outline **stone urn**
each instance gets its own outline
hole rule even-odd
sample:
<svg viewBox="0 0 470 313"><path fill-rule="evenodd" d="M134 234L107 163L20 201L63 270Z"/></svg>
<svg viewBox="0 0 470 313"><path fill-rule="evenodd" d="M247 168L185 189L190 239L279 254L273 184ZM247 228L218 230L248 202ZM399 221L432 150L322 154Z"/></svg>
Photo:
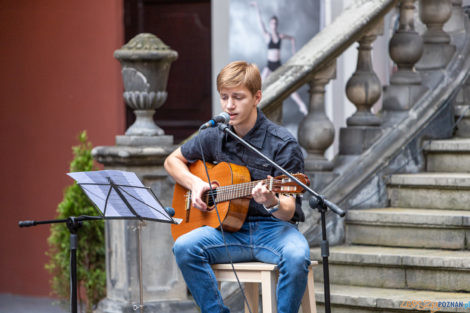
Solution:
<svg viewBox="0 0 470 313"><path fill-rule="evenodd" d="M121 48L114 52L114 56L121 63L124 88L124 92L123 96L127 105L132 108L136 117L136 121L126 131L124 136L117 136L117 144L128 145L145 142L145 137L163 136L172 142L172 136L164 136L164 131L156 125L153 119L156 110L162 106L168 96L166 90L171 63L178 58L178 53L171 49L153 34L145 33L141 33L132 39Z"/></svg>

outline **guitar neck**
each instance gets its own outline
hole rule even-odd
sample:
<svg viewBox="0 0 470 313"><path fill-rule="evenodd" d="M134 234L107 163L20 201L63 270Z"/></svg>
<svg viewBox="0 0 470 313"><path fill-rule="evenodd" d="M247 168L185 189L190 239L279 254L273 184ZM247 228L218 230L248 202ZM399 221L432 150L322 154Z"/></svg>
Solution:
<svg viewBox="0 0 470 313"><path fill-rule="evenodd" d="M265 179L263 180L253 181L245 183L231 185L219 187L215 189L215 202L218 203L232 200L246 197L251 196L252 190L259 182L264 182L268 184L268 189L270 189L269 183L273 179ZM207 203L211 202L209 199L209 195L210 191L203 194L203 198L207 199Z"/></svg>

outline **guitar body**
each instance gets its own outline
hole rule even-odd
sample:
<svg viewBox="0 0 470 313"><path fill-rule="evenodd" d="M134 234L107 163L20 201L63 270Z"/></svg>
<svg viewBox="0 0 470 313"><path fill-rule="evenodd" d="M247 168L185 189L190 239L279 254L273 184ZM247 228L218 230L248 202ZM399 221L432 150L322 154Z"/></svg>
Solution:
<svg viewBox="0 0 470 313"><path fill-rule="evenodd" d="M172 224L171 228L174 241L180 236L194 229L204 226L209 226L217 228L221 225L225 231L234 232L240 229L247 215L249 206L250 199L245 197L223 202L216 203L222 224L220 224L215 208L209 211L203 212L191 206L190 191L176 183L174 192L172 205L175 211L174 217L182 219L181 224ZM232 185L250 182L250 174L246 167L224 162L215 165L207 163L208 170L211 182L219 187ZM190 172L207 182L207 177L205 171L203 161L197 161L189 166Z"/></svg>

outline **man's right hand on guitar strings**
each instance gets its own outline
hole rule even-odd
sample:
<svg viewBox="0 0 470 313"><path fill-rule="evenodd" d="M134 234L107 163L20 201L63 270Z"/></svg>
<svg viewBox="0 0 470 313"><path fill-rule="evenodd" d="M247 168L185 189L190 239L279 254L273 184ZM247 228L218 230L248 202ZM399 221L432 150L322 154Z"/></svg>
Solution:
<svg viewBox="0 0 470 313"><path fill-rule="evenodd" d="M191 189L191 203L193 207L203 212L208 211L212 211L213 207L209 208L204 200L202 200L202 197L205 192L210 192L210 188L208 183L199 178L200 177L195 176L196 179L195 179ZM217 188L217 185L213 183L212 186L213 189Z"/></svg>

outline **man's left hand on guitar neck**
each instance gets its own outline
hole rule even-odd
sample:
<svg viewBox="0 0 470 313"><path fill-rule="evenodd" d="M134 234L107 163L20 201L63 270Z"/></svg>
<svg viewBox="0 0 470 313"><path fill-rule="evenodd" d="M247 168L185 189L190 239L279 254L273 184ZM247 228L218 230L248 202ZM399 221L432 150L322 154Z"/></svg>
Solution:
<svg viewBox="0 0 470 313"><path fill-rule="evenodd" d="M253 188L252 192L252 196L255 201L263 206L268 209L277 205L279 206L279 209L272 213L272 215L281 220L288 221L292 218L295 212L295 198L289 196L279 195L279 199L274 192L269 190L265 182L261 181ZM272 178L269 175L268 178Z"/></svg>

